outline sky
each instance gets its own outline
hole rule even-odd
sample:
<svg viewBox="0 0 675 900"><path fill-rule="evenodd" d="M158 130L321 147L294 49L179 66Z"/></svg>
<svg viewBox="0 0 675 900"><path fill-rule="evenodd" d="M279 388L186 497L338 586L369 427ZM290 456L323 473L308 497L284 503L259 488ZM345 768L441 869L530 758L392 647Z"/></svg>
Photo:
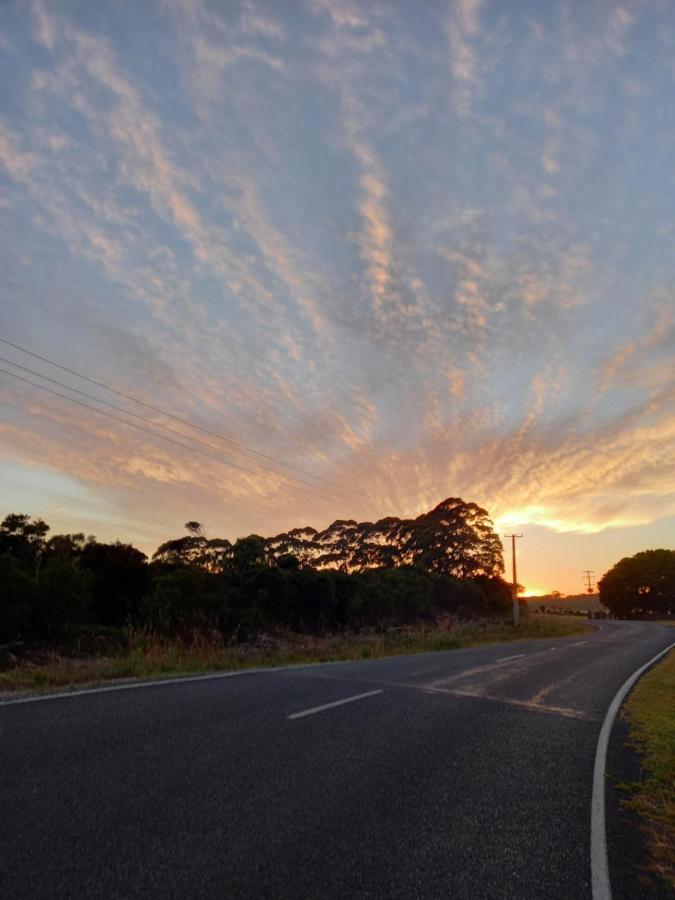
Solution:
<svg viewBox="0 0 675 900"><path fill-rule="evenodd" d="M486 507L500 533L519 531L519 579L530 591L582 592L584 568L601 574L622 557L650 547L673 547L675 515L675 10L669 2L474 0L351 3L334 0L85 2L4 0L0 13L0 337L45 359L0 343L0 514L24 512L45 517L54 529L132 541L147 553L197 519L215 536L272 535L295 526L418 514L455 495ZM46 359L100 382L85 381Z"/></svg>

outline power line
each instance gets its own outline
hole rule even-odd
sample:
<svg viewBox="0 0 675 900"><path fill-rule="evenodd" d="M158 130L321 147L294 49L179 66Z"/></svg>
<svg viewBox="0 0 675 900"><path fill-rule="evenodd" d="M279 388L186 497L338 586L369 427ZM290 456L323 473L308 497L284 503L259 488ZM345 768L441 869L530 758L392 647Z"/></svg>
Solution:
<svg viewBox="0 0 675 900"><path fill-rule="evenodd" d="M339 498L320 492L319 487L312 490L301 487L278 476L272 475L242 466L221 456L217 456L208 452L165 436L135 423L119 417L61 393L17 374L0 367L0 373L8 375L18 380L94 412L119 422L140 431L173 444L186 450L197 453L216 461L251 474L274 479L279 483L313 495L322 499L334 501L339 500L344 501L345 498Z"/></svg>
<svg viewBox="0 0 675 900"><path fill-rule="evenodd" d="M333 501L346 499L322 492L320 487L314 486L309 490L286 480L276 474L268 474L243 466L224 457L215 455L188 444L184 444L123 418L114 415L42 385L0 367L0 372L72 403L138 430L187 450L195 452L214 460L251 474L273 479L279 483L313 495L321 498ZM186 436L187 440L195 440Z"/></svg>
<svg viewBox="0 0 675 900"><path fill-rule="evenodd" d="M273 462L286 468L292 469L310 477L375 502L373 498L359 491L321 476L316 475L293 464L287 463L275 457L257 450L235 440L211 431L190 421L132 395L128 394L74 370L5 339L0 338L0 342L32 357L62 370L121 397L174 420L182 424L237 447L255 455Z"/></svg>
<svg viewBox="0 0 675 900"><path fill-rule="evenodd" d="M0 362L3 362L30 374L95 402L116 410L175 436L184 438L208 449L219 451L219 447L215 447L211 444L171 428L135 413L76 388L22 365L0 356ZM235 458L241 459L254 465L260 470L269 472L278 477L279 473L270 467L235 454ZM321 486L289 474L288 478L314 489L323 490Z"/></svg>

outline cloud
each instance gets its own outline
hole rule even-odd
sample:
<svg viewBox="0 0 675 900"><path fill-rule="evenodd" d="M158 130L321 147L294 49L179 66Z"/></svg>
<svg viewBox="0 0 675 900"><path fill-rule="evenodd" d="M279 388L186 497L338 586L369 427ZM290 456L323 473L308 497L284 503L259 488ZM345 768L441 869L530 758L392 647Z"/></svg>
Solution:
<svg viewBox="0 0 675 900"><path fill-rule="evenodd" d="M110 12L110 28L78 11L37 4L17 16L11 45L26 48L14 57L0 137L3 327L44 351L205 426L377 497L377 513L413 514L454 493L479 501L506 522L524 518L559 529L591 530L673 513L673 325L671 312L673 201L669 168L672 127L658 117L663 91L649 66L669 71L671 48L662 14L639 4L591 5L578 14L565 2L502 16L495 5L466 0L412 14L405 5L311 2L291 13L282 5L241 2L227 7L174 1L145 7L143 47L122 7ZM108 497L119 491L131 521L145 514L133 497L135 485L156 499L158 516L202 504L215 523L274 531L306 519L320 523L358 508L302 493L189 453L40 397L33 389L11 390L2 380L5 454L76 476ZM640 38L658 33L650 66L635 52Z"/></svg>
<svg viewBox="0 0 675 900"><path fill-rule="evenodd" d="M20 140L5 123L0 121L0 163L10 177L23 184L29 183L31 174L36 162L36 158L34 154L22 148Z"/></svg>
<svg viewBox="0 0 675 900"><path fill-rule="evenodd" d="M444 23L448 44L450 69L454 82L454 95L457 111L461 114L468 114L472 101L481 86L481 64L477 52L476 43L479 33L482 0L459 0L449 5L449 11Z"/></svg>

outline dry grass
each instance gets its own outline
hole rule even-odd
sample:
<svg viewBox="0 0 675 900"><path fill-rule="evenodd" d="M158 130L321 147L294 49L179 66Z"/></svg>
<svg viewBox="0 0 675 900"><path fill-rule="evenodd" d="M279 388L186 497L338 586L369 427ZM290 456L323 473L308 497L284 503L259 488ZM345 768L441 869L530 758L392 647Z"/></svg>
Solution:
<svg viewBox="0 0 675 900"><path fill-rule="evenodd" d="M626 704L624 714L628 721L631 739L642 756L643 778L639 783L629 785L630 797L629 803L642 817L647 838L652 870L675 889L675 651L671 651L663 661L652 669L637 685Z"/></svg>
<svg viewBox="0 0 675 900"><path fill-rule="evenodd" d="M18 661L0 673L0 692L47 690L81 684L128 678L158 676L344 660L372 659L401 654L448 650L514 640L560 637L582 633L590 629L581 622L564 617L544 616L526 618L517 630L510 624L499 621L461 623L448 617L431 624L314 636L283 632L261 635L255 642L233 644L218 633L194 633L180 639L170 638L147 632L130 632L127 649L110 656L100 655L81 658L50 653Z"/></svg>

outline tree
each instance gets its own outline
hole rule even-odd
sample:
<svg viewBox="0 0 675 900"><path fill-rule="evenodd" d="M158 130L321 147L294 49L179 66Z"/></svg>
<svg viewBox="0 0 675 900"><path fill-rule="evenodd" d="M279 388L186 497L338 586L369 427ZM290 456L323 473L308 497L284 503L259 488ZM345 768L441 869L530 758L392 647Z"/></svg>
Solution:
<svg viewBox="0 0 675 900"><path fill-rule="evenodd" d="M231 552L226 560L226 566L230 571L240 574L244 574L254 569L269 566L269 556L265 539L256 534L239 539L232 545Z"/></svg>
<svg viewBox="0 0 675 900"><path fill-rule="evenodd" d="M267 548L271 561L278 560L287 555L293 555L298 561L300 567L304 568L312 565L313 561L321 551L321 546L316 539L318 532L314 528L307 526L293 529L286 533L282 533L266 541Z"/></svg>
<svg viewBox="0 0 675 900"><path fill-rule="evenodd" d="M501 543L485 510L473 503L466 503L458 498L448 498L432 510L414 519L384 518L375 522L357 522L353 520L336 520L320 533L310 528L297 529L268 540L268 547L273 555L291 553L299 558L301 568L334 569L349 573L381 568L395 568L414 565L428 572L471 578L481 575L494 578L503 572L503 553Z"/></svg>
<svg viewBox="0 0 675 900"><path fill-rule="evenodd" d="M90 613L95 622L110 626L122 626L137 613L143 597L150 587L150 574L146 555L132 546L118 542L109 544L89 541L82 550L80 556L80 567L90 575Z"/></svg>
<svg viewBox="0 0 675 900"><path fill-rule="evenodd" d="M55 554L47 559L38 579L38 599L35 620L39 628L51 634L59 634L66 633L70 627L79 625L86 620L89 594L89 578L79 565L79 561L65 554Z"/></svg>
<svg viewBox="0 0 675 900"><path fill-rule="evenodd" d="M664 549L643 551L621 560L610 569L598 583L600 600L614 617L630 617L646 615L658 615L669 616L675 613L675 551Z"/></svg>
<svg viewBox="0 0 675 900"><path fill-rule="evenodd" d="M458 498L448 498L428 513L422 515L413 521L410 529L411 533L403 549L411 555L414 564L437 574L452 575L461 578L471 578L482 575L493 577L504 572L502 545L485 510L473 503L466 503Z"/></svg>
<svg viewBox="0 0 675 900"><path fill-rule="evenodd" d="M209 539L205 529L199 522L189 521L184 526L187 532L185 536L167 541L160 545L153 555L153 561L173 565L195 566L210 572L218 572L222 571L224 559L231 551L231 545L228 540L219 538Z"/></svg>
<svg viewBox="0 0 675 900"><path fill-rule="evenodd" d="M35 576L38 574L46 545L46 536L50 528L42 519L33 519L27 514L8 514L0 525L0 553L9 552L15 557L26 571Z"/></svg>
<svg viewBox="0 0 675 900"><path fill-rule="evenodd" d="M10 641L26 637L33 629L34 610L37 593L37 584L35 579L22 568L16 558L10 553L0 554L0 641Z"/></svg>

